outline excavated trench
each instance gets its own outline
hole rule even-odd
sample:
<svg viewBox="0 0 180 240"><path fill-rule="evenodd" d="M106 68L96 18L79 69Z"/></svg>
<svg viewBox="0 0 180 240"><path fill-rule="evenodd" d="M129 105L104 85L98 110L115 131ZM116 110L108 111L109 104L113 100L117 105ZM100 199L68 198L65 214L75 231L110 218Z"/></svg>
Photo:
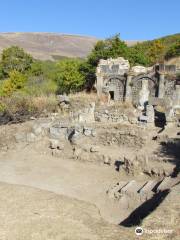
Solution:
<svg viewBox="0 0 180 240"><path fill-rule="evenodd" d="M12 126L7 126L5 131L1 129L1 143L0 166L1 170L0 181L8 183L30 186L50 191L93 204L99 208L101 216L109 222L128 227L139 225L141 221L154 211L166 198L174 185L179 184L179 178L177 178L179 170L179 139L161 144L152 139L153 131L150 135L148 130L118 125L100 127L97 125L94 132L93 126L89 126L81 130L78 125L78 130L71 127L71 131L67 142L65 139L61 138L61 145L54 139L50 147L49 142L52 136L47 135L47 128L53 127L52 123L37 123L30 122L18 125L14 125L14 131ZM157 145L161 147L161 153L167 157L166 162L156 162L148 163L146 156L157 150ZM169 174L142 174L145 168L150 165L150 171L152 171L151 164L160 168L164 165L171 166ZM50 131L53 135L65 133L65 125L58 128L56 123L56 128ZM81 136L71 142L69 140L78 132ZM2 137L4 132L7 137ZM154 161L150 157L148 161ZM152 149L147 148L150 145ZM43 124L43 128L39 126Z"/></svg>

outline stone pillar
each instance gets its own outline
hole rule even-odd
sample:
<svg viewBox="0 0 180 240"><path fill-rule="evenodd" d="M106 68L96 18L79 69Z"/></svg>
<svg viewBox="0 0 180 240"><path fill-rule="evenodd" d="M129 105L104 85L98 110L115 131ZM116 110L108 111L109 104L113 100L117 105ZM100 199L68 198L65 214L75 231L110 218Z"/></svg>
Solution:
<svg viewBox="0 0 180 240"><path fill-rule="evenodd" d="M168 107L170 108L166 109L165 113L166 121L166 126L170 127L175 125L176 121L174 109L172 107Z"/></svg>
<svg viewBox="0 0 180 240"><path fill-rule="evenodd" d="M142 80L142 88L139 93L139 107L137 107L141 110L144 110L145 106L148 104L149 100L149 95L150 93L148 85L148 80Z"/></svg>
<svg viewBox="0 0 180 240"><path fill-rule="evenodd" d="M154 108L152 105L147 105L146 108L147 123L147 124L153 126L154 126L155 117Z"/></svg>
<svg viewBox="0 0 180 240"><path fill-rule="evenodd" d="M127 78L126 82L126 86L125 101L128 102L132 102L132 86L131 88L132 80L132 75L128 75Z"/></svg>
<svg viewBox="0 0 180 240"><path fill-rule="evenodd" d="M97 91L97 95L100 97L102 95L103 81L103 77L100 75L96 75L97 79L96 82L96 86L95 84Z"/></svg>
<svg viewBox="0 0 180 240"><path fill-rule="evenodd" d="M164 79L164 74L161 73L159 77L159 85L158 94L158 98L162 99L163 98L164 98L165 89L164 84L165 80Z"/></svg>
<svg viewBox="0 0 180 240"><path fill-rule="evenodd" d="M180 85L176 85L175 88L175 90L173 96L173 107L176 109L180 109Z"/></svg>

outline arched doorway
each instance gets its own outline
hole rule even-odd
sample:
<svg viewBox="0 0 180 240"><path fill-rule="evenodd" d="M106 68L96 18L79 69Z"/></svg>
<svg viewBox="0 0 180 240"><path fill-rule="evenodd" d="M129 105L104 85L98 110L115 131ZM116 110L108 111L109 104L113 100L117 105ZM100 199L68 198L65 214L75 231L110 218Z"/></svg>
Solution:
<svg viewBox="0 0 180 240"><path fill-rule="evenodd" d="M142 85L143 81L148 81L148 89L150 93L149 92L149 97L158 97L158 87L157 80L149 77L149 76L144 75L142 76L138 76L132 79L132 97L133 103L138 104L139 98L139 94L142 88Z"/></svg>
<svg viewBox="0 0 180 240"><path fill-rule="evenodd" d="M116 77L111 77L111 79L110 77L106 83L106 89L108 90L106 90L110 95L110 99L112 100L119 101L123 101L125 96L125 81L124 77L123 79Z"/></svg>

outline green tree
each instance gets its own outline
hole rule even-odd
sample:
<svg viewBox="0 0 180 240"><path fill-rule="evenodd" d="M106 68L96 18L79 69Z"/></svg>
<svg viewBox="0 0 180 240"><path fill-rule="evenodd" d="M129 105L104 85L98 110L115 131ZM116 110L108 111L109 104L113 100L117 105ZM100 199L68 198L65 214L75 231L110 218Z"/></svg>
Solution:
<svg viewBox="0 0 180 240"><path fill-rule="evenodd" d="M4 77L4 74L2 64L0 62L0 79L1 81Z"/></svg>
<svg viewBox="0 0 180 240"><path fill-rule="evenodd" d="M81 61L74 59L66 59L57 63L58 73L57 71L56 79L58 87L58 92L61 93L67 93L75 91L81 90L83 85L84 85L84 80L85 80L83 75L80 71L79 68L80 70Z"/></svg>
<svg viewBox="0 0 180 240"><path fill-rule="evenodd" d="M10 72L15 70L16 71L23 73L31 68L31 65L33 61L33 59L29 54L25 53L23 49L16 46L13 46L9 48L3 50L2 54L2 58L1 63L3 71L5 76L8 76Z"/></svg>
<svg viewBox="0 0 180 240"><path fill-rule="evenodd" d="M139 43L138 42L135 46L131 47L129 47L128 52L128 56L127 58L132 66L136 65L140 65L147 66L149 65L149 59L146 53L146 49L143 47L145 46Z"/></svg>
<svg viewBox="0 0 180 240"><path fill-rule="evenodd" d="M86 82L86 87L88 90L92 89L92 87L95 81L96 77L95 72L96 72L96 68L98 64L100 59L104 59L122 57L127 58L128 54L128 48L125 42L121 41L119 34L118 34L110 38L109 38L103 41L102 40L97 42L92 51L89 55L86 62L82 63L80 69L80 70L83 74L85 76Z"/></svg>
<svg viewBox="0 0 180 240"><path fill-rule="evenodd" d="M173 57L177 57L180 56L180 40L170 46L167 51L165 57L167 59L169 59Z"/></svg>
<svg viewBox="0 0 180 240"><path fill-rule="evenodd" d="M111 57L113 58L122 57L127 57L128 49L128 48L124 41L121 41L119 35L115 35L114 37L106 39L107 40L102 41L102 40L97 42L94 48L88 57L88 63L93 66L97 66L98 63L100 59L107 59Z"/></svg>
<svg viewBox="0 0 180 240"><path fill-rule="evenodd" d="M2 89L3 95L8 96L12 94L14 92L18 90L19 90L23 89L27 80L26 76L23 74L15 70L9 73L9 78L3 82L2 87Z"/></svg>
<svg viewBox="0 0 180 240"><path fill-rule="evenodd" d="M34 61L31 65L30 70L29 68L28 74L34 76L39 76L43 75L42 62L40 61L36 61L38 60Z"/></svg>

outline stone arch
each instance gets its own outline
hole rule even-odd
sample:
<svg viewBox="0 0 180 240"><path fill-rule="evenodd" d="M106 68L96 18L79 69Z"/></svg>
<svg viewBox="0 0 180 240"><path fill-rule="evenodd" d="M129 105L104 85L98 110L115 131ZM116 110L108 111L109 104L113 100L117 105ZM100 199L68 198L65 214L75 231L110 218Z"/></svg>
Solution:
<svg viewBox="0 0 180 240"><path fill-rule="evenodd" d="M137 105L139 98L139 93L142 88L142 81L148 81L148 88L150 92L150 96L153 97L157 97L158 95L158 86L157 79L154 78L147 75L142 75L138 76L132 79L132 97L133 103L136 103Z"/></svg>
<svg viewBox="0 0 180 240"><path fill-rule="evenodd" d="M106 92L107 92L111 95L111 99L115 100L116 101L123 101L125 97L125 78L121 78L116 76L112 76L108 78L105 83Z"/></svg>

